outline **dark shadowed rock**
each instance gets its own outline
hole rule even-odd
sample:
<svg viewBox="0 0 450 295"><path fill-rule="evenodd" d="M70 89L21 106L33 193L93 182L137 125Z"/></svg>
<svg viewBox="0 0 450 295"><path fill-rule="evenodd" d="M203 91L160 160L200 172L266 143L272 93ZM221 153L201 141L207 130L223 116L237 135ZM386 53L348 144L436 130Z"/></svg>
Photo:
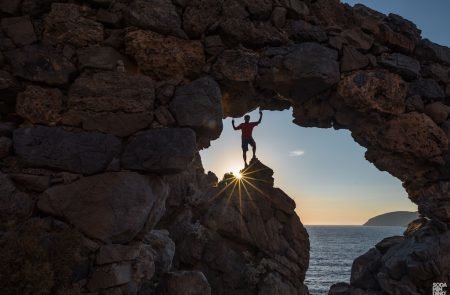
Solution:
<svg viewBox="0 0 450 295"><path fill-rule="evenodd" d="M269 21L265 22L254 22L245 19L229 18L220 23L220 27L227 39L234 44L238 44L240 43L250 48L269 46L279 46L288 43L288 34L285 32L280 30L274 26Z"/></svg>
<svg viewBox="0 0 450 295"><path fill-rule="evenodd" d="M163 173L170 173L179 172L185 170L194 158L196 146L195 138L195 134L191 129L185 128L162 128L160 129L153 129L139 133L129 139L122 156L122 166L126 169Z"/></svg>
<svg viewBox="0 0 450 295"><path fill-rule="evenodd" d="M413 53L416 45L416 41L412 38L408 37L401 33L396 32L386 25L382 25L380 28L381 32L377 36L378 39L387 46L399 52L404 53L409 55Z"/></svg>
<svg viewBox="0 0 450 295"><path fill-rule="evenodd" d="M56 2L53 0L24 0L22 1L21 10L22 14L27 15L33 16L37 16L42 14L50 10L52 2Z"/></svg>
<svg viewBox="0 0 450 295"><path fill-rule="evenodd" d="M339 65L337 61L337 52L333 50L315 43L301 43L301 44L280 48L269 48L264 51L260 59L260 78L258 82L260 87L272 89L278 92L284 96L295 101L301 101L311 98L335 85L339 80Z"/></svg>
<svg viewBox="0 0 450 295"><path fill-rule="evenodd" d="M100 247L99 251L96 257L96 264L102 265L117 262L130 261L136 259L139 255L141 244L124 245L118 244L108 244Z"/></svg>
<svg viewBox="0 0 450 295"><path fill-rule="evenodd" d="M205 77L194 81L184 86L179 87L176 89L175 96L170 106L170 108L174 115L179 125L183 127L189 127L198 132L198 134L206 137L210 139L217 139L222 131L222 106L221 101L222 97L219 85L210 77Z"/></svg>
<svg viewBox="0 0 450 295"><path fill-rule="evenodd" d="M150 126L153 121L153 114L150 112L130 113L116 112L102 112L80 111L71 111L63 115L62 122L63 124L71 126L81 126L84 130L91 131L97 131L121 137L127 137L141 130L146 129Z"/></svg>
<svg viewBox="0 0 450 295"><path fill-rule="evenodd" d="M0 172L0 223L3 227L7 224L13 224L17 222L23 221L29 217L30 217L34 206L35 202L28 194L21 192L17 190L15 185L7 175Z"/></svg>
<svg viewBox="0 0 450 295"><path fill-rule="evenodd" d="M219 19L221 13L223 1L211 0L192 0L194 1L189 1L183 12L183 27L186 32L189 35L193 37L199 37L212 25Z"/></svg>
<svg viewBox="0 0 450 295"><path fill-rule="evenodd" d="M76 47L82 47L93 44L97 44L104 40L104 36L103 25L88 18L82 16L81 12L83 9L82 7L74 4L62 3L53 3L52 6L51 11L45 19L45 27L44 36L46 40L54 44L62 43L66 44L70 44Z"/></svg>
<svg viewBox="0 0 450 295"><path fill-rule="evenodd" d="M412 95L414 96L409 96L406 100L405 105L406 103L406 111L409 112L417 111L418 112L423 112L425 107L424 108L424 103L420 96L418 95Z"/></svg>
<svg viewBox="0 0 450 295"><path fill-rule="evenodd" d="M420 64L417 60L405 55L397 53L387 55L383 55L378 59L378 63L383 66L399 74L407 80L412 80L418 78L420 75L420 68L421 70Z"/></svg>
<svg viewBox="0 0 450 295"><path fill-rule="evenodd" d="M409 95L418 95L422 97L433 101L434 100L439 100L444 98L445 97L445 93L444 91L435 80L429 79L420 79L422 80L417 80L411 83L410 82L408 93L409 91Z"/></svg>
<svg viewBox="0 0 450 295"><path fill-rule="evenodd" d="M192 76L201 72L205 60L202 43L198 41L185 40L169 36L165 36L149 31L144 31L140 30L131 32L126 35L126 53L134 57L138 64L140 70L144 73L159 80L168 79L180 79L186 76Z"/></svg>
<svg viewBox="0 0 450 295"><path fill-rule="evenodd" d="M272 12L271 17L272 24L276 27L281 29L285 24L286 23L287 9L283 7L275 7Z"/></svg>
<svg viewBox="0 0 450 295"><path fill-rule="evenodd" d="M25 189L37 192L42 192L49 188L50 184L50 176L42 175L38 175L24 174L19 173L15 174L11 174L9 175L12 180L16 183L22 187L26 188Z"/></svg>
<svg viewBox="0 0 450 295"><path fill-rule="evenodd" d="M13 144L11 139L10 138L1 136L0 139L0 159L2 159L10 155L10 154L12 150L12 146Z"/></svg>
<svg viewBox="0 0 450 295"><path fill-rule="evenodd" d="M450 112L450 107L446 105L441 102L435 102L425 106L425 112L435 123L439 125L443 123L447 120L448 115Z"/></svg>
<svg viewBox="0 0 450 295"><path fill-rule="evenodd" d="M404 241L405 237L403 236L391 236L393 237L389 237L385 238L381 241L375 245L376 249L380 251L383 255L384 254L392 247Z"/></svg>
<svg viewBox="0 0 450 295"><path fill-rule="evenodd" d="M113 158L117 156L121 148L121 142L116 137L99 133L79 133L67 132L60 128L37 127L35 128L22 128L14 130L14 147L16 155L27 165L34 167L48 167L86 174L98 173L106 169L106 168Z"/></svg>
<svg viewBox="0 0 450 295"><path fill-rule="evenodd" d="M176 272L171 272L166 274L163 279L163 294L170 295L211 295L211 288L206 278L202 272L196 271L178 271Z"/></svg>
<svg viewBox="0 0 450 295"><path fill-rule="evenodd" d="M377 269L380 267L382 254L376 249L372 248L368 252L354 260L352 266L351 281L351 285L356 287L360 287L368 289L378 289L379 285L377 281L376 274Z"/></svg>
<svg viewBox="0 0 450 295"><path fill-rule="evenodd" d="M15 14L20 8L21 0L12 0L10 1L1 1L0 4L0 10L5 13L10 14Z"/></svg>
<svg viewBox="0 0 450 295"><path fill-rule="evenodd" d="M111 243L127 243L137 236L142 229L151 230L160 219L165 209L165 202L168 192L167 187L158 176L145 176L130 172L118 172L116 173L107 173L83 178L70 184L55 186L47 190L40 198L38 204L39 209L50 214L64 218L88 236L92 238Z"/></svg>
<svg viewBox="0 0 450 295"><path fill-rule="evenodd" d="M346 72L364 68L369 65L369 58L365 55L363 54L353 47L345 46L343 50L343 55L341 61L341 70L342 72Z"/></svg>
<svg viewBox="0 0 450 295"><path fill-rule="evenodd" d="M99 289L103 289L110 288L116 286L122 285L131 281L132 279L132 267L131 263L125 263L118 264L112 264L96 268L87 286L89 290L94 291Z"/></svg>
<svg viewBox="0 0 450 295"><path fill-rule="evenodd" d="M123 60L126 58L123 56L112 47L85 47L77 50L78 61L81 69L90 68L105 70L115 70L117 66L119 60Z"/></svg>
<svg viewBox="0 0 450 295"><path fill-rule="evenodd" d="M340 34L340 38L344 39L343 40L343 43L358 49L365 51L369 50L372 46L374 41L373 37L365 33L360 29L359 28L356 28L352 29L345 30Z"/></svg>
<svg viewBox="0 0 450 295"><path fill-rule="evenodd" d="M3 18L1 22L2 29L11 40L18 46L23 46L28 45L37 41L33 25L29 17L24 15L23 17L19 17Z"/></svg>
<svg viewBox="0 0 450 295"><path fill-rule="evenodd" d="M155 266L156 272L161 273L165 273L169 272L172 267L172 261L175 254L175 244L169 236L169 232L165 230L153 230L144 236L144 242L149 244L156 253L155 258Z"/></svg>
<svg viewBox="0 0 450 295"><path fill-rule="evenodd" d="M441 62L445 64L450 65L450 48L434 43L427 39L423 39L419 44L416 50L415 54L421 58L438 62Z"/></svg>
<svg viewBox="0 0 450 295"><path fill-rule="evenodd" d="M97 21L111 27L119 27L122 23L123 17L121 13L119 12L112 12L102 8L98 10L96 18Z"/></svg>
<svg viewBox="0 0 450 295"><path fill-rule="evenodd" d="M442 64L434 63L424 67L422 71L422 75L427 78L431 78L438 81L442 82L446 84L450 83L450 67L441 65Z"/></svg>
<svg viewBox="0 0 450 295"><path fill-rule="evenodd" d="M138 75L130 76L125 73L115 72L100 72L92 75L86 74L79 77L72 85L69 92L69 99L68 104L71 109L82 111L105 112L116 112L120 111L128 113L134 113L147 112L153 109L155 97L155 88L153 80L143 75Z"/></svg>
<svg viewBox="0 0 450 295"><path fill-rule="evenodd" d="M287 30L291 39L299 41L307 41L326 42L328 39L326 32L319 26L312 25L302 20L289 20L287 26Z"/></svg>
<svg viewBox="0 0 450 295"><path fill-rule="evenodd" d="M58 122L60 120L60 116L63 109L63 94L58 88L45 88L37 86L28 86L25 91L19 94L17 99L16 110L18 115L34 124L50 124Z"/></svg>
<svg viewBox="0 0 450 295"><path fill-rule="evenodd" d="M68 83L71 76L73 76L77 71L74 65L56 52L53 48L40 45L32 45L6 52L5 55L12 66L13 74L18 77L35 82L41 82L53 85L59 85Z"/></svg>
<svg viewBox="0 0 450 295"><path fill-rule="evenodd" d="M304 18L310 14L310 11L307 4L304 2L300 0L280 0L280 4L287 9L290 15L294 18Z"/></svg>
<svg viewBox="0 0 450 295"><path fill-rule="evenodd" d="M350 285L347 283L341 282L339 283L333 284L330 288L328 295L350 295Z"/></svg>
<svg viewBox="0 0 450 295"><path fill-rule="evenodd" d="M127 25L149 30L166 35L173 35L182 38L186 36L181 27L181 21L174 5L171 0L134 0L127 8L125 12L125 21Z"/></svg>
<svg viewBox="0 0 450 295"><path fill-rule="evenodd" d="M285 280L278 274L274 273L269 273L259 284L258 289L258 294L263 295L282 295L286 294L288 295L301 294L305 294L303 290L298 290L294 285L289 282Z"/></svg>

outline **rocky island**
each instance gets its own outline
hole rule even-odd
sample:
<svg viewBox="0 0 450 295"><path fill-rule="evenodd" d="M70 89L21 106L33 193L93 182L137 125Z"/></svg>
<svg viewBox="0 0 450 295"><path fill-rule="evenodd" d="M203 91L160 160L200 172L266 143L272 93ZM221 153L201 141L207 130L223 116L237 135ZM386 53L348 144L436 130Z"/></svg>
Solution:
<svg viewBox="0 0 450 295"><path fill-rule="evenodd" d="M429 294L433 282L450 282L450 169L449 146L450 49L422 38L420 30L411 22L395 14L384 15L361 5L351 7L336 0L75 0L71 1L33 0L0 0L0 277L3 294L225 294L298 295L309 294L303 280L309 261L309 238L294 210L296 204L278 188L273 188L272 171L261 162L254 162L255 170L246 171L249 183L244 187L228 176L219 182L213 173L205 173L198 152L220 136L223 117L237 117L256 108L275 110L293 108L293 123L303 127L349 129L356 142L367 148L366 160L401 180L412 202L417 203L421 218L408 225L405 235L384 240L354 261L350 283L333 286L329 294Z"/></svg>
<svg viewBox="0 0 450 295"><path fill-rule="evenodd" d="M400 211L391 212L382 214L371 218L365 223L362 225L367 226L406 226L410 223L415 220L419 217L417 212Z"/></svg>

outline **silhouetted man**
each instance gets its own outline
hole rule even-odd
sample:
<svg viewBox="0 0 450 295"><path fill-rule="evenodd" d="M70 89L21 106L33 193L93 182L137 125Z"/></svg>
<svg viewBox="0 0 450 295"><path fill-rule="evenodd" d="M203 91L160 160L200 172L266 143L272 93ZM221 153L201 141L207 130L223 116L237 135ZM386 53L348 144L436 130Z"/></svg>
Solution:
<svg viewBox="0 0 450 295"><path fill-rule="evenodd" d="M248 115L247 114L244 118L245 122L236 127L234 119L232 121L232 125L235 131L236 130L242 130L242 142L243 158L245 163L245 167L249 166L248 165L247 162L246 153L248 150L249 143L252 147L253 154L253 158L255 158L256 148L256 144L252 136L252 132L254 127L260 124L262 119L262 111L259 111L260 117L258 121L256 122L250 122L250 116Z"/></svg>

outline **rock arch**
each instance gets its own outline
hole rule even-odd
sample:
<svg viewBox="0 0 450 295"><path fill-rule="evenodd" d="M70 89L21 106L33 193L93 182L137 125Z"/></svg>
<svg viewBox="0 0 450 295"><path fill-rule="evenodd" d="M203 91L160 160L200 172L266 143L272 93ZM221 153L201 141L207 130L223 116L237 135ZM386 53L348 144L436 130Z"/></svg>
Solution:
<svg viewBox="0 0 450 295"><path fill-rule="evenodd" d="M307 267L308 237L288 200L279 204L276 197L257 210L265 222L264 233L276 228L293 234L289 248L298 250L282 254L243 235L236 239L217 224L195 223L195 218L209 211L198 202L211 194L212 175L204 176L196 151L220 135L222 116L236 116L258 107L273 109L294 108L294 122L300 126L349 129L356 142L368 148L366 158L381 170L387 171L402 181L412 201L418 204L420 213L431 220L407 231L417 243L407 238L396 246L402 257L392 262L392 252L386 242L357 262L378 276L359 272L352 277L352 288L396 292L424 293L433 280L448 280L450 203L448 151L450 78L450 49L422 39L415 25L397 15L384 15L360 5L352 8L337 1L263 0L252 1L218 0L169 0L73 1L67 2L16 0L1 3L0 103L2 119L0 133L2 224L12 226L3 237L5 247L14 248L14 241L30 237L45 254L42 242L50 236L72 235L73 240L82 239L75 250L80 254L70 267L78 269L71 285L62 285L59 277L42 287L44 293L61 288L74 288L82 292L94 291L135 293L152 287L146 284L156 276L166 294L177 294L176 284L195 280L208 293L208 283L199 269L203 270L215 292L234 292L238 294L306 294L302 278ZM244 270L247 266L244 253L254 262L259 259L250 288L234 268L228 267L226 259L199 247L200 253L184 253L182 248L207 245L223 245L219 254L230 253ZM171 228L170 234L176 243L175 270L188 269L192 272L168 272L175 246L166 231L152 230L158 224L158 228ZM415 247L425 250L430 259L410 258ZM62 263L49 258L49 272L57 273ZM284 196L278 189L267 187L273 195ZM256 219L244 215L248 227ZM270 168L263 168L268 172L260 177L271 178ZM95 210L85 210L94 203Z"/></svg>

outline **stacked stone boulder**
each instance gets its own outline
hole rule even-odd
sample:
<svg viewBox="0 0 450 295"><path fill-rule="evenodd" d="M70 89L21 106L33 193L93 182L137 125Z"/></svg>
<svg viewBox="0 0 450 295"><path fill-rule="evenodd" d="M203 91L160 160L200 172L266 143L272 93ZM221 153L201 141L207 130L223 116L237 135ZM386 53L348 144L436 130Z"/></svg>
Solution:
<svg viewBox="0 0 450 295"><path fill-rule="evenodd" d="M428 233L441 243L435 259L444 261L450 241L440 236L447 234L450 221L450 170L449 141L450 49L422 38L420 30L411 22L395 14L385 15L361 5L351 7L336 0L301 1L129 0L56 1L0 0L0 182L1 246L5 253L29 238L46 260L40 267L50 280L30 279L24 284L9 284L7 294L75 292L117 294L196 292L191 283L198 281L202 294L234 292L238 294L307 294L303 282L308 260L307 236L293 210L292 204L284 194L271 186L257 188L272 198L264 200L257 189L248 193L256 198L256 209L242 210L235 202L225 203L216 197L209 208L205 200L219 193L214 175L205 175L197 152L222 134L222 117L237 117L258 107L270 110L293 109L294 123L303 126L350 130L356 142L367 148L366 158L381 170L388 172L402 181L410 199L418 205L420 214L433 222L437 229ZM437 270L416 280L410 271L400 277L384 271L377 284L387 293L421 291L433 280L449 274L445 264L435 264ZM52 259L48 252L58 246L58 236L71 235L70 241L83 241L65 261ZM62 266L74 272L72 276L58 276ZM19 248L18 256L29 257L28 248ZM373 281L367 285L357 283L360 290L373 289ZM4 265L12 266L12 260L3 254ZM238 218L228 222L222 211ZM381 254L369 256L364 259L378 261ZM1 276L13 273L6 268L0 269ZM54 243L45 244L48 237L54 237Z"/></svg>

